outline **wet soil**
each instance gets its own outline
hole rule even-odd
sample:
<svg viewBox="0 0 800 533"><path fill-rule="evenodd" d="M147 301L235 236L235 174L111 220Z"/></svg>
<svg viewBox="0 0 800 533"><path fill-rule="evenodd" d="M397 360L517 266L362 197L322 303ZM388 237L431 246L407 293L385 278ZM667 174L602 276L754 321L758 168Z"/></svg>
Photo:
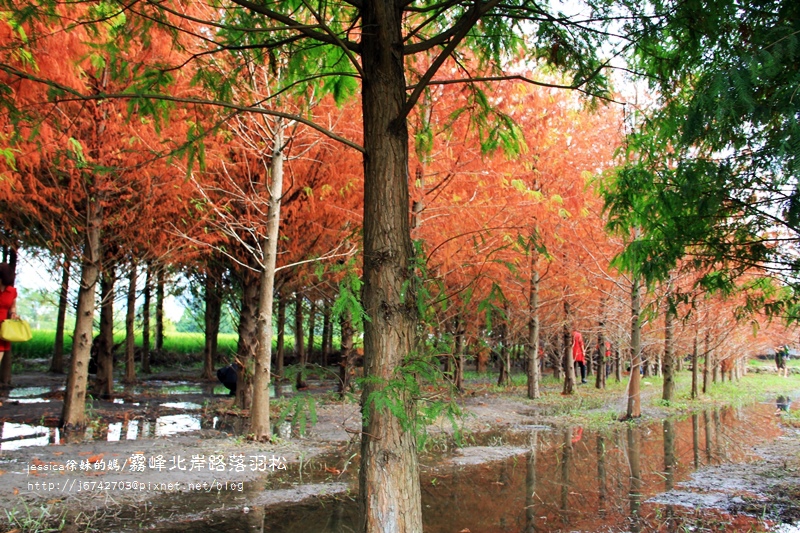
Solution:
<svg viewBox="0 0 800 533"><path fill-rule="evenodd" d="M59 531L133 531L144 527L159 531L346 531L355 524L357 513L355 502L359 417L357 403L333 400L330 384L312 382L308 392L317 397L316 421L301 437L298 425L279 425L281 436L272 443L254 443L242 437L243 418L232 411L232 400L216 384L192 381L189 375L177 373L156 376L131 388L120 389L112 400L92 402L90 431L67 435L54 429L61 410L63 377L35 374L19 375L0 408L3 433L0 439L0 506L11 514L0 518L0 527L32 531L44 522ZM575 425L565 414L563 404L527 401L520 391L499 395L477 384L463 401L465 439L456 447L447 421L434 426L420 462L426 531L544 531L664 531L682 527L719 531L758 531L800 523L800 431L785 425L773 402L753 407L753 413L717 409L678 418L673 446L661 411L651 407L642 421L599 433ZM580 398L584 412L621 412L625 398L598 399ZM6 432L6 427L34 431L34 437ZM666 461L669 446L674 447L675 461ZM642 471L638 478L632 472L637 463Z"/></svg>

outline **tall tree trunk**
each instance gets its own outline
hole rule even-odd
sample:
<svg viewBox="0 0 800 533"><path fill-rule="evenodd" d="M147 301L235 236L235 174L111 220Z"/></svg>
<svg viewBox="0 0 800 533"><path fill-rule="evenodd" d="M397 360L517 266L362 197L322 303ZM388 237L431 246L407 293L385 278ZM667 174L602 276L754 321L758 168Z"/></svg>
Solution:
<svg viewBox="0 0 800 533"><path fill-rule="evenodd" d="M249 409L251 405L252 394L251 385L251 377L254 373L257 344L258 340L257 333L258 328L257 320L260 290L259 280L260 276L251 269L242 267L241 272L242 294L238 330L237 354L236 359L240 366L237 374L236 405L242 409Z"/></svg>
<svg viewBox="0 0 800 533"><path fill-rule="evenodd" d="M303 311L303 296L298 290L295 294L294 334L295 342L294 350L298 363L298 371L296 379L296 389L302 389L307 387L304 378L305 367L307 362L307 357L304 344Z"/></svg>
<svg viewBox="0 0 800 533"><path fill-rule="evenodd" d="M641 296L640 283L638 277L634 277L632 282L631 297L631 368L628 392L627 418L637 418L641 416L641 409L640 386L641 378L640 374L641 362L641 323L640 319L641 309Z"/></svg>
<svg viewBox="0 0 800 533"><path fill-rule="evenodd" d="M124 379L125 383L133 383L136 381L135 360L135 324L136 308L137 268L136 261L132 258L130 262L129 283L127 298L127 302L125 326L126 327L125 346L125 375Z"/></svg>
<svg viewBox="0 0 800 533"><path fill-rule="evenodd" d="M674 323L675 313L671 305L667 301L665 312L665 329L664 346L663 369L663 384L662 399L667 402L671 402L674 397L674 390L675 386L674 375Z"/></svg>
<svg viewBox="0 0 800 533"><path fill-rule="evenodd" d="M353 360L355 355L353 352L353 339L354 331L350 311L346 310L342 312L340 319L341 329L341 345L340 349L341 353L340 369L339 390L340 396L343 398L348 391L350 386L350 377L353 366Z"/></svg>
<svg viewBox="0 0 800 533"><path fill-rule="evenodd" d="M386 389L402 373L405 360L415 346L415 329L418 319L415 303L412 262L413 251L409 225L408 154L409 140L407 127L406 82L404 75L402 2L365 0L361 12L364 26L379 31L362 33L362 111L364 130L363 304L366 315L364 338L365 383L362 395L363 425L359 479L359 533L420 533L423 529L415 426L416 404L409 390ZM374 397L391 394L393 408L389 408L386 402L374 402Z"/></svg>
<svg viewBox="0 0 800 533"><path fill-rule="evenodd" d="M702 390L703 394L707 394L709 389L710 367L711 354L710 341L710 331L707 327L704 339L704 354L703 377Z"/></svg>
<svg viewBox="0 0 800 533"><path fill-rule="evenodd" d="M278 293L278 299L277 337L276 356L276 373L278 384L276 387L276 395L279 395L279 380L284 378L285 343L286 306L286 299L283 293Z"/></svg>
<svg viewBox="0 0 800 533"><path fill-rule="evenodd" d="M332 333L332 315L331 302L327 298L324 300L323 315L322 345L321 364L323 367L327 367L329 363L329 358L331 353Z"/></svg>
<svg viewBox="0 0 800 533"><path fill-rule="evenodd" d="M453 382L455 387L460 393L464 392L463 378L465 361L464 358L465 345L464 338L465 337L464 324L460 314L457 314L454 318L454 347L455 365Z"/></svg>
<svg viewBox="0 0 800 533"><path fill-rule="evenodd" d="M259 306L257 326L258 341L253 379L253 399L250 420L250 431L258 441L271 438L271 428L269 414L269 387L271 378L270 373L273 329L272 318L275 281L275 273L280 223L280 205L283 194L283 184L284 160L283 156L284 140L284 123L279 120L275 129L270 166L269 201L267 214L266 235L262 245L264 257L259 285Z"/></svg>
<svg viewBox="0 0 800 533"><path fill-rule="evenodd" d="M527 395L529 399L540 399L539 350L540 322L538 310L539 306L539 273L536 267L536 259L535 254L532 254L531 263L531 275L529 292L529 313L527 353Z"/></svg>
<svg viewBox="0 0 800 533"><path fill-rule="evenodd" d="M219 287L219 281L216 275L216 270L209 267L206 272L203 278L204 284L204 329L205 333L204 338L204 347L203 358L204 364L201 378L207 380L213 380L215 376L214 368L217 357L218 347L218 336L220 327L222 306L222 298Z"/></svg>
<svg viewBox="0 0 800 533"><path fill-rule="evenodd" d="M698 377L699 371L698 367L699 363L698 342L698 331L696 319L695 320L695 331L692 355L692 375L691 398L695 400L698 396Z"/></svg>
<svg viewBox="0 0 800 533"><path fill-rule="evenodd" d="M50 372L60 374L64 374L64 332L69 291L69 281L71 266L68 256L65 253L62 266L62 277L59 292L59 297L55 337L54 351L53 358L51 363Z"/></svg>
<svg viewBox="0 0 800 533"><path fill-rule="evenodd" d="M116 279L115 266L109 265L101 275L101 293L100 326L96 349L97 363L97 372L93 392L101 398L107 399L111 397L113 390L113 375L114 361L113 356L114 340L113 336L114 316L113 306L115 297L114 290Z"/></svg>
<svg viewBox="0 0 800 533"><path fill-rule="evenodd" d="M75 326L69 371L60 421L60 426L69 429L82 427L86 424L85 410L88 372L88 368L93 338L93 328L96 286L99 275L100 251L100 236L102 217L101 205L98 199L92 197L88 204L86 241L81 262L81 282L79 287Z"/></svg>
<svg viewBox="0 0 800 533"><path fill-rule="evenodd" d="M605 325L602 319L599 324L598 346L597 353L597 371L595 387L598 389L605 389L606 385L606 350L605 329ZM600 312L604 315L604 310Z"/></svg>
<svg viewBox="0 0 800 533"><path fill-rule="evenodd" d="M150 365L150 318L151 300L152 278L152 263L148 261L146 267L145 285L143 291L142 326L142 335L141 368L142 373L148 374L151 372Z"/></svg>
<svg viewBox="0 0 800 533"><path fill-rule="evenodd" d="M157 268L156 273L156 311L155 315L156 320L155 339L155 350L159 355L163 352L164 340L164 311L165 289L165 283L164 268L163 265Z"/></svg>
<svg viewBox="0 0 800 533"><path fill-rule="evenodd" d="M511 351L508 346L507 329L507 325L504 318L503 322L499 327L499 335L500 347L498 363L499 367L498 386L508 386L511 384L510 373L510 355Z"/></svg>
<svg viewBox="0 0 800 533"><path fill-rule="evenodd" d="M564 348L563 356L565 376L562 394L566 395L570 395L574 394L576 377L572 349L572 336L571 325L572 319L569 302L564 301L565 320L562 333Z"/></svg>
<svg viewBox="0 0 800 533"><path fill-rule="evenodd" d="M314 356L315 340L315 334L314 330L316 325L316 313L317 309L316 303L313 299L309 299L310 306L309 307L308 330L307 360L313 364L315 360Z"/></svg>

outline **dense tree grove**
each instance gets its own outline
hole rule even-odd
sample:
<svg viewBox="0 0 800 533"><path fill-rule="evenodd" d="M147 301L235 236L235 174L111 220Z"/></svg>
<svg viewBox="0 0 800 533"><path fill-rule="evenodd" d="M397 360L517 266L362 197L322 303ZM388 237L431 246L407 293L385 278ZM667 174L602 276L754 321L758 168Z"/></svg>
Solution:
<svg viewBox="0 0 800 533"><path fill-rule="evenodd" d="M572 331L583 333L593 387L630 375L628 416L639 416L639 374L665 373L663 400L673 400L672 375L687 361L696 375L703 359L703 390L716 375L738 378L761 310L795 318L797 204L798 7L792 2L709 2L700 18L693 3L591 1L560 14L528 0L455 2L348 0L253 2L248 0L84 2L2 0L0 24L0 245L46 255L77 281L73 346L61 425L83 426L91 344L99 351L96 394L111 394L114 303L126 305L126 381L135 381L136 307L144 299L139 372L149 372L149 354L162 348L165 287L179 277L190 282L206 336L203 376L210 379L218 362L216 340L226 309L233 309L240 369L236 403L249 410L252 438L271 438L268 385L285 377L286 306L293 311L298 386L306 362L326 363L338 347L345 391L356 344L363 349L365 376L359 383L363 416L360 481L361 531L422 531L415 430L424 421L419 404L422 381L451 382L453 395L462 389L466 364L482 372L496 364L499 385L508 385L513 370L527 371L529 398L537 398L540 371L563 377L565 395L578 385L572 361ZM628 59L626 71L650 79L645 105L625 100L633 82L613 72L620 57Z"/></svg>

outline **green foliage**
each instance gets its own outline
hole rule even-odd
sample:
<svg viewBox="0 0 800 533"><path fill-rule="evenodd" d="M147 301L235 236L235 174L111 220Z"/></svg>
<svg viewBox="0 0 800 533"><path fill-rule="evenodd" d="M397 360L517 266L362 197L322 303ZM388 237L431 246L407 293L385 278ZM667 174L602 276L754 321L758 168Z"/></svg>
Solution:
<svg viewBox="0 0 800 533"><path fill-rule="evenodd" d="M800 125L798 121L800 74L796 66L800 51L800 7L788 0L762 0L746 5L729 0L718 0L702 6L704 17L697 17L697 4L666 1L652 2L660 16L638 19L638 40L633 60L635 67L651 76L652 86L663 97L651 108L633 117L634 127L628 138L628 162L613 175L605 191L609 228L625 235L633 227L641 229L641 237L631 240L616 262L621 269L640 274L649 283L665 279L682 258L689 256L692 266L704 273L698 284L703 290L731 292L743 274L757 271L791 287L791 293L774 293L775 299L767 299L762 291L755 296L769 313L797 318L794 312L800 293L795 279L800 267L792 248L799 240L798 178L800 174Z"/></svg>
<svg viewBox="0 0 800 533"><path fill-rule="evenodd" d="M298 431L300 436L304 436L309 424L314 426L317 422L316 400L309 394L300 393L289 397L279 413L278 420L283 421L291 420L292 427Z"/></svg>

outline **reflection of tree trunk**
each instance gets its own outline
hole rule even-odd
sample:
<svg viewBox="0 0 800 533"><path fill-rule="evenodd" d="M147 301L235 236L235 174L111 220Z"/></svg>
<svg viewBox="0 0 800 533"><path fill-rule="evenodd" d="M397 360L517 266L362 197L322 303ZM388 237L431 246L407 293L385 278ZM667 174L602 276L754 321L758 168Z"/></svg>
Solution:
<svg viewBox="0 0 800 533"><path fill-rule="evenodd" d="M299 291L295 293L295 319L294 323L295 343L294 349L298 364L298 371L296 379L296 389L306 388L306 384L303 377L307 360L306 352L304 344L303 325L303 296Z"/></svg>
<svg viewBox="0 0 800 533"><path fill-rule="evenodd" d="M569 523L568 515L569 507L568 497L570 492L570 483L569 472L571 464L572 454L572 444L571 439L573 430L569 427L564 429L563 438L562 460L561 467L561 500L560 504L561 516L564 523Z"/></svg>
<svg viewBox="0 0 800 533"><path fill-rule="evenodd" d="M526 477L525 517L526 517L525 533L536 533L536 510L535 506L536 502L536 485L537 481L536 470L537 456L538 432L534 431L531 434Z"/></svg>
<svg viewBox="0 0 800 533"><path fill-rule="evenodd" d="M676 459L675 454L675 431L673 422L670 420L664 420L663 425L663 437L665 472L664 474L665 480L665 490L668 491L674 489ZM667 505L665 510L667 527L667 531L674 531L674 509L672 505Z"/></svg>
<svg viewBox="0 0 800 533"><path fill-rule="evenodd" d="M147 261L145 283L143 294L142 325L142 344L141 367L142 373L148 374L151 372L150 365L150 315L151 299L152 277L152 264Z"/></svg>
<svg viewBox="0 0 800 533"><path fill-rule="evenodd" d="M71 264L65 253L62 268L62 276L59 294L58 310L55 337L54 352L50 368L50 372L60 374L64 374L64 363L63 359L64 351L64 332L69 290L69 281Z"/></svg>
<svg viewBox="0 0 800 533"><path fill-rule="evenodd" d="M114 267L110 266L102 273L101 282L101 296L100 329L96 346L97 368L96 378L93 387L93 393L102 398L110 398L113 391L113 349L114 345L113 330L114 321L113 316L114 290L116 278Z"/></svg>
<svg viewBox="0 0 800 533"><path fill-rule="evenodd" d="M708 464L710 464L712 459L712 451L711 428L709 412L706 409L703 413L703 417L705 434L705 446L706 456Z"/></svg>
<svg viewBox="0 0 800 533"><path fill-rule="evenodd" d="M721 424L719 409L715 409L713 413L714 427L714 450L718 458L722 458L725 454L720 442Z"/></svg>
<svg viewBox="0 0 800 533"><path fill-rule="evenodd" d="M640 435L638 429L628 425L627 429L628 453L628 457L630 472L630 487L629 492L631 531L633 533L638 533L641 529L640 507L642 495L641 491L642 483L640 463Z"/></svg>
<svg viewBox="0 0 800 533"><path fill-rule="evenodd" d="M674 378L674 312L669 302L666 303L665 318L664 349L663 366L663 378L662 399L667 402L672 402L674 395L674 386L675 388Z"/></svg>
<svg viewBox="0 0 800 533"><path fill-rule="evenodd" d="M125 383L133 383L136 381L135 362L135 315L137 275L137 266L135 260L131 259L130 263L129 282L126 306L127 304L125 325L126 329L125 342Z"/></svg>
<svg viewBox="0 0 800 533"><path fill-rule="evenodd" d="M529 309L530 316L529 321L528 339L527 348L528 352L527 359L528 363L527 370L527 395L529 399L536 399L540 397L539 383L540 379L539 372L539 349L540 321L538 312L539 302L539 274L535 267L535 260L533 256L531 262L532 266L532 270L530 286Z"/></svg>
<svg viewBox="0 0 800 533"><path fill-rule="evenodd" d="M663 425L663 437L665 472L665 487L667 491L671 490L674 486L674 477L676 461L675 458L675 431L673 422L670 420L664 420Z"/></svg>
<svg viewBox="0 0 800 533"><path fill-rule="evenodd" d="M641 324L640 320L641 304L641 294L640 285L638 277L634 277L632 282L631 297L631 364L630 379L628 389L628 404L626 414L628 418L637 418L641 416L640 381L641 355L642 350L641 341Z"/></svg>
<svg viewBox="0 0 800 533"><path fill-rule="evenodd" d="M346 310L341 315L340 323L341 331L341 353L339 391L342 398L348 392L350 385L350 377L354 363L353 340L354 330L350 312Z"/></svg>
<svg viewBox="0 0 800 533"><path fill-rule="evenodd" d="M606 516L607 482L605 437L598 434L596 442L597 463L598 485L598 515L602 518Z"/></svg>
<svg viewBox="0 0 800 533"><path fill-rule="evenodd" d="M695 412L693 415L692 413L693 449L693 457L694 465L695 469L699 468L700 464L699 457L699 420L698 416Z"/></svg>
<svg viewBox="0 0 800 533"><path fill-rule="evenodd" d="M217 340L220 327L222 304L222 298L219 288L219 282L216 276L216 271L209 267L204 277L204 295L205 299L204 320L205 339L204 348L204 365L201 377L209 380L214 378L214 368L217 357Z"/></svg>

